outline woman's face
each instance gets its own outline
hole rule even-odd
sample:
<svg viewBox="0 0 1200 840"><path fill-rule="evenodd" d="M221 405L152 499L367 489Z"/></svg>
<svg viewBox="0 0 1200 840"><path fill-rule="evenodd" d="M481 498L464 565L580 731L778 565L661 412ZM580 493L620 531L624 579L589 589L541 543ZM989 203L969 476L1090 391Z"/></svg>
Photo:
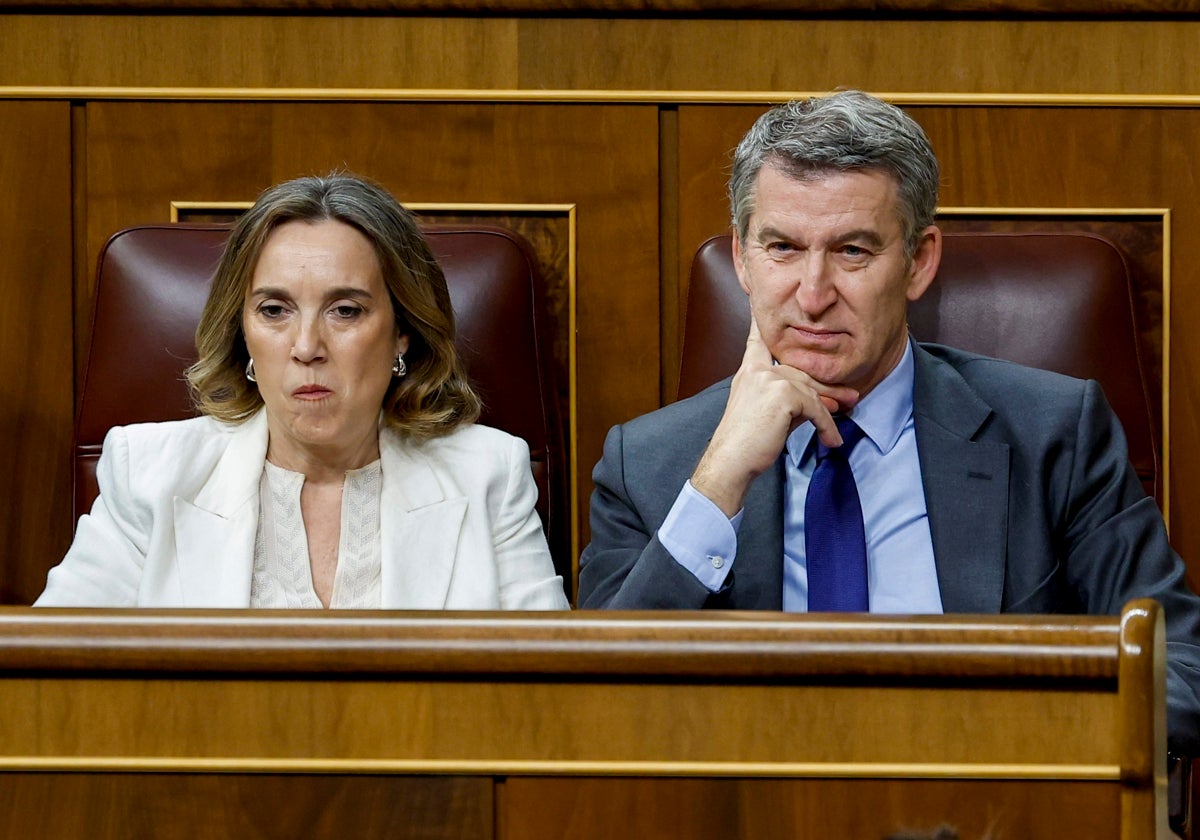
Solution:
<svg viewBox="0 0 1200 840"><path fill-rule="evenodd" d="M282 224L266 240L247 292L242 313L243 332L267 412L270 435L269 456L277 464L294 469L314 460L346 464L348 470L377 458L377 422L397 354L408 349L408 337L398 333L394 313L375 251L367 238L352 226L334 220L316 222L293 221Z"/></svg>

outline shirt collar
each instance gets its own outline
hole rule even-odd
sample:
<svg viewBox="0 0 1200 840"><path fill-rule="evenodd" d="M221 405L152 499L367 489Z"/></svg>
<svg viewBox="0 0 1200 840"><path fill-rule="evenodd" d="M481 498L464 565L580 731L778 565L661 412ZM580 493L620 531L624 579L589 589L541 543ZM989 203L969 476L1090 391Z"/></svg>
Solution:
<svg viewBox="0 0 1200 840"><path fill-rule="evenodd" d="M882 454L887 454L896 444L913 413L914 357L910 340L899 362L888 375L855 406L850 415ZM810 451L815 429L811 422L805 421L788 436L786 448L791 465L795 467L800 465Z"/></svg>

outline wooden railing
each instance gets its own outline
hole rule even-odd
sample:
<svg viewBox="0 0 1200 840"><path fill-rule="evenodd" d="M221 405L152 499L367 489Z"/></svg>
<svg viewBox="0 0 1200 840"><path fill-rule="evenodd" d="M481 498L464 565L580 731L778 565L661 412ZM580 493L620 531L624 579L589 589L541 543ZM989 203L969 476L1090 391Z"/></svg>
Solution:
<svg viewBox="0 0 1200 840"><path fill-rule="evenodd" d="M354 837L401 828L391 836L452 837L882 837L901 827L955 824L963 836L1149 838L1166 836L1163 629L1157 604L1135 601L1121 617L1007 617L845 618L744 613L419 614L0 610L0 825L10 836L129 837L152 818L171 826L158 836Z"/></svg>

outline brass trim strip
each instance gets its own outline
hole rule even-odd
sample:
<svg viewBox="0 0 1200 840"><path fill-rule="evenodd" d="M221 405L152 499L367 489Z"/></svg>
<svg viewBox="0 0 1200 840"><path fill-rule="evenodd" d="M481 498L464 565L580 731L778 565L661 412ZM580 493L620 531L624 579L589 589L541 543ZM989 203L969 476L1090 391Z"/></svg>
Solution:
<svg viewBox="0 0 1200 840"><path fill-rule="evenodd" d="M179 210L245 210L253 207L253 202L245 201L170 201L169 222L179 223Z"/></svg>
<svg viewBox="0 0 1200 840"><path fill-rule="evenodd" d="M335 101L565 103L658 104L768 104L794 98L827 95L829 91L585 90L327 88L309 88L81 86L0 86L0 99L144 100ZM1049 107L1194 108L1200 106L1200 94L1013 93L875 92L881 98L903 106L946 105L1013 107Z"/></svg>
<svg viewBox="0 0 1200 840"><path fill-rule="evenodd" d="M1162 213L1163 235L1163 251L1162 328L1163 332L1162 381L1162 431L1163 509L1164 522L1169 536L1170 528L1170 467L1171 463L1170 424L1171 318L1171 275L1172 243L1171 230L1172 214L1170 209L1164 209Z"/></svg>
<svg viewBox="0 0 1200 840"><path fill-rule="evenodd" d="M1153 207L1141 208L1122 207L1116 208L1092 207L1017 207L995 206L953 206L951 207L938 207L936 212L940 215L1002 215L1029 217L1038 216L1081 216L1085 217L1124 216L1164 216L1171 211L1167 208L1157 208Z"/></svg>
<svg viewBox="0 0 1200 840"><path fill-rule="evenodd" d="M1092 764L893 763L849 762L724 762L517 760L355 759L302 759L171 757L29 757L0 757L0 772L87 772L311 773L368 774L511 775L695 777L704 776L743 777L1032 779L1086 781L1118 781L1121 777L1120 765Z"/></svg>
<svg viewBox="0 0 1200 840"><path fill-rule="evenodd" d="M1170 488L1171 465L1170 429L1171 293L1171 208L1151 207L1142 208L1064 207L1030 207L956 206L937 208L937 214L948 216L999 215L1027 217L1044 216L1056 218L1066 216L1094 217L1115 216L1140 217L1158 217L1162 228L1163 241L1162 264L1162 306L1161 319L1163 334L1161 384L1161 438L1162 513L1166 529L1170 532Z"/></svg>
<svg viewBox="0 0 1200 840"><path fill-rule="evenodd" d="M415 211L468 212L554 213L573 214L578 206L573 203L554 204L550 203L480 203L458 202L405 202L404 206Z"/></svg>

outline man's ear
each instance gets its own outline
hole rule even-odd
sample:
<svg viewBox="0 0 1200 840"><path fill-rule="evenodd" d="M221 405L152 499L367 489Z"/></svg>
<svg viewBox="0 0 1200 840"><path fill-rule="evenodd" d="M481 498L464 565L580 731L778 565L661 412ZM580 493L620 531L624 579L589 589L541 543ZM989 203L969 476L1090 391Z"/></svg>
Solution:
<svg viewBox="0 0 1200 840"><path fill-rule="evenodd" d="M930 286L936 274L940 263L942 248L942 231L935 225L930 225L921 232L921 239L912 257L906 294L907 298L910 302L918 300Z"/></svg>
<svg viewBox="0 0 1200 840"><path fill-rule="evenodd" d="M750 291L746 281L743 258L742 244L736 228L733 228L732 245L732 254L733 264L738 280L739 284L748 296Z"/></svg>

